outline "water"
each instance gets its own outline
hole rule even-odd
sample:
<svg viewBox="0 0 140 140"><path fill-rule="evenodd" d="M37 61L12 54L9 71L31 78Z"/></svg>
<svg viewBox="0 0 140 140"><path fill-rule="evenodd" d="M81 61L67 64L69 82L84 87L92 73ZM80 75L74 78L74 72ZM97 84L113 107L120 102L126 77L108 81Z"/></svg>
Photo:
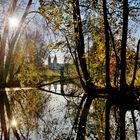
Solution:
<svg viewBox="0 0 140 140"><path fill-rule="evenodd" d="M22 89L16 88L11 90L7 89L6 89L10 97L14 98L15 101L13 102L14 112L15 117L17 121L17 127L19 134L21 130L24 136L30 140L52 140L56 139L63 140L66 138L70 131L72 127L73 123L76 113L76 109L80 99L58 95L51 93L31 88L26 88ZM96 139L98 139L94 137L99 137L99 134L105 135L102 129L100 133L96 133L97 126L102 126L102 124L99 124L99 120L95 121L97 118L94 113L94 107L91 107L87 125L87 129L90 134L90 135L86 137L86 140ZM132 121L131 113L127 111L126 120L126 134L129 140L133 140L134 139L134 135ZM45 86L44 89L50 90L61 94L62 88L60 84L57 85ZM74 85L63 85L63 90L69 94L75 87L72 86ZM139 132L140 127L140 123L139 112L135 110L135 115L137 120L137 124L138 132ZM113 122L114 116L112 116L112 130L116 131L115 127L115 122ZM25 113L21 108L21 107L18 102L20 101L22 103ZM100 107L96 107L99 109L99 115L101 115L102 111L103 110L98 108ZM32 108L34 108L38 111L36 114ZM140 133L138 133L138 138L140 139ZM99 102L96 103L100 106ZM43 101L43 104L40 103ZM72 135L75 136L75 133ZM99 117L100 120L100 116Z"/></svg>
<svg viewBox="0 0 140 140"><path fill-rule="evenodd" d="M68 113L71 113L69 107L68 109L68 104L72 103L74 100L71 98L70 97L68 98L64 96L54 94L50 93L47 94L50 95L50 101L48 105L48 111L46 111L46 116L45 114L46 120L53 123L51 123L52 127L52 130L50 134L48 135L47 139L49 139L50 140L55 138L62 139L66 136L71 129L73 121L70 114ZM50 86L46 86L45 89L50 90L55 92L60 93L62 92L62 88L60 84L56 85L51 85L51 88ZM66 94L66 92L70 91L71 87L72 89L71 85L64 85L63 90L64 90Z"/></svg>

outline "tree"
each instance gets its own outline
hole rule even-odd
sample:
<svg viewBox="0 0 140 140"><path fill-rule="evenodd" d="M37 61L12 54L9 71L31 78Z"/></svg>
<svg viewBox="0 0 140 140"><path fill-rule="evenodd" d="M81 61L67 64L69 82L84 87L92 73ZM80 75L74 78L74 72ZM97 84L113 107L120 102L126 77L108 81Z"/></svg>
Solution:
<svg viewBox="0 0 140 140"><path fill-rule="evenodd" d="M10 81L13 74L12 72L14 71L13 68L14 68L12 64L13 56L15 55L16 51L16 45L20 35L21 31L23 25L30 8L32 3L32 0L30 0L26 3L24 12L23 13L21 17L19 22L19 26L12 31L12 29L10 29L8 25L9 23L9 18L7 17L13 17L17 14L16 13L18 2L18 0L15 1L13 0L9 2L8 2L6 6L5 5L4 3L1 4L1 8L3 5L7 9L5 17L3 17L4 19L3 28L0 37L0 74L1 72L0 79L0 86L2 89L0 96L1 107L1 111L2 110L0 114L1 116L1 128L2 132L1 137L7 140L9 139L9 131L7 123L10 124L10 122L12 118L12 111L10 107L9 101L5 88ZM20 140L19 134L18 134L16 129L14 127L13 130L14 134L18 140L19 138ZM8 120L7 122L6 120L6 115L7 113Z"/></svg>
<svg viewBox="0 0 140 140"><path fill-rule="evenodd" d="M38 58L42 56L39 56L38 53L38 49L36 45L30 40L26 38L25 40L24 47L23 45L24 50L22 49L16 53L18 53L18 61L21 63L18 66L18 70L14 73L13 78L13 80L17 81L19 85L18 86L22 87L26 87L28 86L33 87L37 86L40 82L42 82L44 78L43 77L44 73L43 70L45 69L42 63L44 62ZM18 64L17 60L15 60L14 67L17 63Z"/></svg>
<svg viewBox="0 0 140 140"><path fill-rule="evenodd" d="M22 139L29 139L30 135L34 132L35 132L40 129L41 131L41 127L39 124L41 119L43 119L44 115L43 115L46 109L47 104L50 98L50 95L46 96L38 90L32 89L33 90L17 91L11 91L9 92L10 98L10 104L12 109L13 107L13 115L15 119L17 122L17 126L19 134ZM45 98L43 97L45 96Z"/></svg>
<svg viewBox="0 0 140 140"><path fill-rule="evenodd" d="M65 28L65 32L66 31L74 36L72 39L73 43L69 42L69 38L70 34L66 34L65 38L69 49L76 67L77 72L79 77L79 80L84 91L83 97L79 106L80 106L74 124L76 129L77 135L77 140L85 140L87 118L92 101L96 98L102 98L106 99L106 103L105 130L105 140L111 139L110 126L110 114L112 107L119 108L119 114L117 110L114 111L120 118L118 122L116 137L118 137L118 131L121 140L125 140L125 117L126 111L131 110L133 114L134 109L138 109L137 103L139 105L138 96L138 92L139 88L134 85L136 77L137 65L139 46L139 41L138 43L136 56L131 64L135 61L133 76L128 75L127 70L127 66L128 62L126 53L127 49L128 34L130 38L131 31L133 30L129 30L128 22L130 23L129 19L130 15L129 12L131 12L130 3L136 5L131 1L124 0L120 2L121 1L111 1L107 2L106 0L102 1L87 1L87 5L82 5L84 1L78 0L73 1L67 1L64 5L69 7L70 11L68 13L72 18L72 24L73 30ZM83 6L90 10L92 2L94 11L92 16L101 17L104 26L104 37L103 41L98 41L104 43L104 51L103 49L105 60L105 71L102 71L101 75L105 73L105 77L106 78L102 77L104 87L99 86L93 79L96 79L95 75L91 75L89 68L88 62L86 58L87 50L85 38L87 37L86 30L85 26L90 24L83 24L87 21L84 21L83 14L85 12ZM94 45L94 51L96 48L99 53L99 46L94 39L93 41ZM47 2L41 1L41 5L43 10L46 8ZM57 1L49 1L53 6L57 5ZM46 11L42 11L46 16L49 12L49 6ZM97 29L96 26L92 26L93 30L98 31L98 27ZM137 138L136 127L135 128L135 136L137 140ZM52 23L55 16L50 19ZM113 73L111 70L112 66L114 68ZM128 77L133 80L127 81ZM133 115L134 125L135 127L135 120ZM91 54L94 55L90 58L97 56L95 54ZM60 26L56 28L60 30ZM118 3L119 7L115 4ZM99 32L103 32L101 29ZM116 11L114 9L117 7ZM51 9L52 13L54 11ZM131 56L133 56L130 52ZM61 25L61 23L58 24ZM93 63L96 64L96 62Z"/></svg>

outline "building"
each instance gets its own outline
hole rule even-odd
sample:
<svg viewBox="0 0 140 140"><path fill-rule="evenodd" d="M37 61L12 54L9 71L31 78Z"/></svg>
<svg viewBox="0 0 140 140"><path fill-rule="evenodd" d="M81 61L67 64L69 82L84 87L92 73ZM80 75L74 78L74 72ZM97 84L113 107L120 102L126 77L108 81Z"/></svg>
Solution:
<svg viewBox="0 0 140 140"><path fill-rule="evenodd" d="M61 72L59 71L63 72L67 72L68 70L68 64L64 63L66 64L61 64L57 62L57 58L56 54L54 58L52 63L51 58L51 57L49 54L48 61L48 65L51 70Z"/></svg>

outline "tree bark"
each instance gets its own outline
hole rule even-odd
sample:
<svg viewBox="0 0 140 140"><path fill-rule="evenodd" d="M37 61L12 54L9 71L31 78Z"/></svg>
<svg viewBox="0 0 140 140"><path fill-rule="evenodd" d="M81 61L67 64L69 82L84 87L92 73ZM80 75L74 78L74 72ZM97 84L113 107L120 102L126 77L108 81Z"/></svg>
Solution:
<svg viewBox="0 0 140 140"><path fill-rule="evenodd" d="M9 133L7 129L7 124L5 116L6 115L5 110L5 97L4 97L6 93L6 92L4 89L2 92L1 90L0 97L0 113L1 123L2 135L3 135L5 140L9 140Z"/></svg>
<svg viewBox="0 0 140 140"><path fill-rule="evenodd" d="M108 99L106 103L106 107L105 114L106 112L105 117L105 140L110 140L110 113L111 105L109 99Z"/></svg>
<svg viewBox="0 0 140 140"><path fill-rule="evenodd" d="M74 0L73 3L73 14L74 30L75 36L76 48L78 56L78 58L80 66L82 72L86 83L89 83L90 79L91 79L88 71L87 68L86 60L84 56L85 50L84 38L83 33L82 24L79 5L79 0Z"/></svg>
<svg viewBox="0 0 140 140"><path fill-rule="evenodd" d="M85 140L86 128L87 118L89 111L90 107L92 103L93 98L92 98L89 96L88 96L84 105L80 118L78 128L77 136L76 140Z"/></svg>
<svg viewBox="0 0 140 140"><path fill-rule="evenodd" d="M137 68L139 56L139 51L140 45L140 41L139 39L137 46L137 50L135 60L135 64L134 68L133 77L131 83L131 88L134 88L134 84L136 77Z"/></svg>
<svg viewBox="0 0 140 140"><path fill-rule="evenodd" d="M135 140L138 140L137 131L136 118L135 120L134 110L131 110L132 119L133 119L134 130L135 136Z"/></svg>
<svg viewBox="0 0 140 140"><path fill-rule="evenodd" d="M104 20L105 35L105 49L106 63L106 88L109 89L111 85L110 80L110 58L109 43L109 25L107 17L107 11L106 0L103 0L103 6Z"/></svg>
<svg viewBox="0 0 140 140"><path fill-rule="evenodd" d="M127 39L128 23L128 16L129 12L128 7L128 0L123 0L123 25L122 34L121 49L121 69L120 84L120 90L123 91L126 89L126 51Z"/></svg>
<svg viewBox="0 0 140 140"><path fill-rule="evenodd" d="M124 108L122 107L124 106L120 106L120 140L125 140L125 116L126 112Z"/></svg>

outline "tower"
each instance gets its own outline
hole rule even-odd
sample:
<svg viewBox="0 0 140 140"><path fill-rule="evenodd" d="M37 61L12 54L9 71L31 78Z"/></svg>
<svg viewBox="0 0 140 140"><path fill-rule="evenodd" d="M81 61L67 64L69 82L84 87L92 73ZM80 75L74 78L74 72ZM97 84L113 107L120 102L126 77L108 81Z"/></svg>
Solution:
<svg viewBox="0 0 140 140"><path fill-rule="evenodd" d="M57 59L56 54L53 61L53 69L57 70L55 69L57 69Z"/></svg>
<svg viewBox="0 0 140 140"><path fill-rule="evenodd" d="M57 64L57 60L56 53L53 61L54 64Z"/></svg>
<svg viewBox="0 0 140 140"><path fill-rule="evenodd" d="M48 66L52 67L51 66L51 58L49 54L48 61Z"/></svg>

